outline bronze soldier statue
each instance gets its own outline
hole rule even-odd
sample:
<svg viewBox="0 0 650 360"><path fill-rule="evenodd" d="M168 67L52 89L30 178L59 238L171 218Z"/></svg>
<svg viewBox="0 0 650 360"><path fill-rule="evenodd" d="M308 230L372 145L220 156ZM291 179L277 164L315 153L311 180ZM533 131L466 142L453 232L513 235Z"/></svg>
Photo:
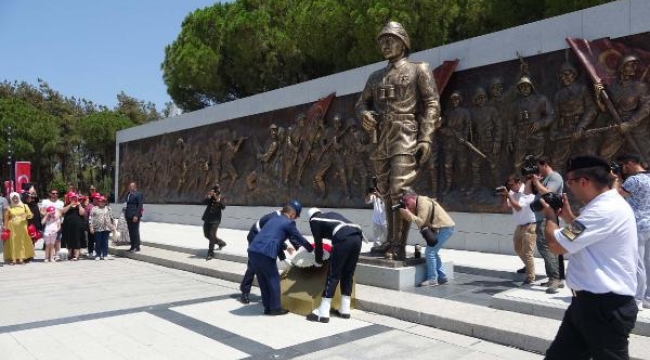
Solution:
<svg viewBox="0 0 650 360"><path fill-rule="evenodd" d="M501 150L504 128L503 119L498 115L497 111L494 107L487 105L487 93L482 87L478 87L473 96L473 107L471 111L472 137L473 144L488 158L485 158L473 154L471 163L472 169L472 191L477 190L481 184L492 188L500 182L498 170L499 155ZM490 172L490 177L488 181L481 181L481 170L486 162Z"/></svg>
<svg viewBox="0 0 650 360"><path fill-rule="evenodd" d="M442 145L442 152L444 160L444 170L445 184L443 193L448 194L452 188L452 181L455 169L460 174L467 174L467 148L461 143L459 139L470 140L470 111L466 108L461 106L463 99L459 91L454 91L450 96L450 103L451 107L442 117L442 124L439 130L439 139ZM453 166L456 162L456 167Z"/></svg>
<svg viewBox="0 0 650 360"><path fill-rule="evenodd" d="M618 71L618 79L609 86L608 90L612 101L623 123L618 131L625 133L629 133L646 156L650 155L650 146L648 117L650 113L650 96L648 85L637 80L637 73L640 59L635 55L627 55L621 61ZM617 131L605 134L599 155L609 161L625 144L625 138ZM598 96L597 101L602 112L606 111ZM628 151L637 152L628 144L627 144ZM597 88L597 93L600 94L601 88Z"/></svg>
<svg viewBox="0 0 650 360"><path fill-rule="evenodd" d="M592 141L582 138L583 131L592 124L597 114L592 93L584 83L577 82L578 71L571 63L565 62L560 66L559 77L562 87L555 95L554 102L556 117L550 128L550 140L552 144L550 154L556 171L563 172L568 158L573 154L579 154L593 152Z"/></svg>
<svg viewBox="0 0 650 360"><path fill-rule="evenodd" d="M285 186L287 186L290 177L298 160L298 155L302 145L302 135L305 131L307 118L306 114L300 113L296 118L296 126L288 128L285 144L283 171L282 181Z"/></svg>
<svg viewBox="0 0 650 360"><path fill-rule="evenodd" d="M429 66L425 63L408 62L407 56L410 49L410 39L402 25L396 22L389 22L378 34L377 41L384 58L388 60L388 66L371 74L356 105L356 112L365 131L369 132L372 142L377 142L377 147L371 157L374 162L379 192L386 195L384 200L386 207L388 234L387 242L376 250L385 250L385 258L401 260L405 258L405 246L409 229L409 223L403 220L399 213L391 211L392 204L397 204L402 194L408 190L416 178L418 166L424 165L429 157L434 132L440 123L439 95Z"/></svg>
<svg viewBox="0 0 650 360"><path fill-rule="evenodd" d="M370 185L368 182L368 166L369 142L367 137L362 131L358 131L358 124L356 118L349 118L347 122L347 133L344 139L344 159L346 171L349 182L348 188L352 189L354 185L360 184L361 189L360 194L364 193ZM361 179L360 183L355 180L355 174Z"/></svg>
<svg viewBox="0 0 650 360"><path fill-rule="evenodd" d="M549 126L555 116L551 104L544 95L536 93L534 86L531 80L528 76L522 76L517 84L517 88L520 94L520 98L514 103L514 115L515 117L513 122L515 129L514 139L509 139L507 143L514 143L515 147L514 168L519 169L523 161L524 155L532 155L538 158L544 153L545 141L545 134L543 130Z"/></svg>
<svg viewBox="0 0 650 360"><path fill-rule="evenodd" d="M350 197L347 185L347 179L345 171L345 166L342 141L345 134L345 130L342 125L341 115L336 113L332 120L332 128L323 127L321 132L323 136L317 138L314 149L314 153L317 157L314 160L319 166L314 176L314 184L322 199L327 196L325 181L325 177L330 169L335 170L335 175L339 178L345 196Z"/></svg>

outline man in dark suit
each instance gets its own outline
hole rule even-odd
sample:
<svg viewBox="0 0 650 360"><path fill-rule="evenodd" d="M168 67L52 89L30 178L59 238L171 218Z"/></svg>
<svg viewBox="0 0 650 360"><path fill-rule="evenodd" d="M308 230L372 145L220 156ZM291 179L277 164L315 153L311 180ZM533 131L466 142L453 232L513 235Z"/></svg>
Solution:
<svg viewBox="0 0 650 360"><path fill-rule="evenodd" d="M226 208L223 202L223 198L220 191L220 187L217 183L208 193L202 203L207 206L202 217L204 223L203 227L204 235L209 241L209 246L206 260L211 260L214 256L214 249L216 243L219 247L218 250L220 250L227 245L223 240L217 237L217 233L222 217L222 210Z"/></svg>
<svg viewBox="0 0 650 360"><path fill-rule="evenodd" d="M247 265L247 269L240 285L241 295L240 302L247 304L250 302L249 297L255 274L254 270L249 261ZM247 236L248 243L250 244L257 235L269 220L276 217L282 216L281 208L264 216L251 227ZM302 206L297 200L293 200L286 204L293 207L296 212L296 218L300 217ZM285 250L289 249L290 255L294 249L286 247L286 243L283 243L281 248L278 253L278 258L282 261L286 260ZM293 244L297 242L290 237L289 240Z"/></svg>
<svg viewBox="0 0 650 360"><path fill-rule="evenodd" d="M264 308L264 314L269 315L285 315L289 311L281 308L280 289L280 279L276 259L283 243L289 238L295 241L297 246L302 246L309 251L313 251L313 247L300 233L297 228L294 220L297 216L297 210L290 204L284 206L281 212L281 216L274 217L269 220L249 245L248 250L249 262L253 269L257 277L262 295L262 300Z"/></svg>
<svg viewBox="0 0 650 360"><path fill-rule="evenodd" d="M137 185L134 181L129 184L129 192L126 196L126 205L124 210L125 218L127 223L131 245L129 251L140 252L140 238L139 227L143 209L143 197L137 190Z"/></svg>

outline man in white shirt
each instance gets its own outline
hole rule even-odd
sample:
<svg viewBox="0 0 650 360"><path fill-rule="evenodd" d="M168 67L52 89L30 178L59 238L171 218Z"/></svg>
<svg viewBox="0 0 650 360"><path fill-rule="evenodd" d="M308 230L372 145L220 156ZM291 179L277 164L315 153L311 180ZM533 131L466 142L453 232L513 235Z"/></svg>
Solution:
<svg viewBox="0 0 650 360"><path fill-rule="evenodd" d="M503 201L503 205L512 209L513 217L516 227L513 235L514 249L525 265L526 278L522 285L531 285L535 280L534 248L536 243L536 221L534 212L531 210L529 205L534 201L535 197L531 192L531 179L524 184L519 176L515 175L511 175L506 182L506 189L502 189Z"/></svg>
<svg viewBox="0 0 650 360"><path fill-rule="evenodd" d="M636 273L638 256L637 233L634 213L623 197L614 189L609 189L612 178L609 164L603 159L592 155L585 155L571 158L567 164L566 184L576 200L585 205L577 217L572 213L567 197L563 195L563 206L557 213L542 200L543 214L546 220L545 234L550 250L557 255L570 253L571 257L565 281L575 294L555 338L546 354L546 359L629 359L628 346L628 337L635 324L638 310L634 297L637 285ZM557 215L568 225L563 228L558 227Z"/></svg>

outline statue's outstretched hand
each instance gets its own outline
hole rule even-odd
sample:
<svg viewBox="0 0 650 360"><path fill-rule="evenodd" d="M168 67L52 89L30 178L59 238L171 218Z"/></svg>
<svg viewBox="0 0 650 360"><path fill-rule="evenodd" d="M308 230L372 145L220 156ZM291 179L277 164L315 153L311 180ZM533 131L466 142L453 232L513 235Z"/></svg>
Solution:
<svg viewBox="0 0 650 360"><path fill-rule="evenodd" d="M415 152L415 156L417 161L420 166L424 165L427 161L430 155L431 149L431 145L427 142L418 142L416 146Z"/></svg>
<svg viewBox="0 0 650 360"><path fill-rule="evenodd" d="M362 120L362 125L365 131L369 132L376 129L377 124L376 120L371 112L367 111L368 112L363 113Z"/></svg>

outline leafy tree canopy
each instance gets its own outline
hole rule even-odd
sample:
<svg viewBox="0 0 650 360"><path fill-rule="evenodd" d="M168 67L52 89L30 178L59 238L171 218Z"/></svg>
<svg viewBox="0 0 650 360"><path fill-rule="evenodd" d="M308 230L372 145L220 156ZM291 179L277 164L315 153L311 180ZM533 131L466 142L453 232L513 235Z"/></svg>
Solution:
<svg viewBox="0 0 650 360"><path fill-rule="evenodd" d="M400 21L410 34L414 51L426 49L518 25L608 2L612 0L335 0L237 0L230 3L219 3L196 11L188 15L183 22L181 31L176 40L165 48L165 58L161 66L168 92L176 104L186 112L339 72L381 60L375 39L376 34L388 20Z"/></svg>

